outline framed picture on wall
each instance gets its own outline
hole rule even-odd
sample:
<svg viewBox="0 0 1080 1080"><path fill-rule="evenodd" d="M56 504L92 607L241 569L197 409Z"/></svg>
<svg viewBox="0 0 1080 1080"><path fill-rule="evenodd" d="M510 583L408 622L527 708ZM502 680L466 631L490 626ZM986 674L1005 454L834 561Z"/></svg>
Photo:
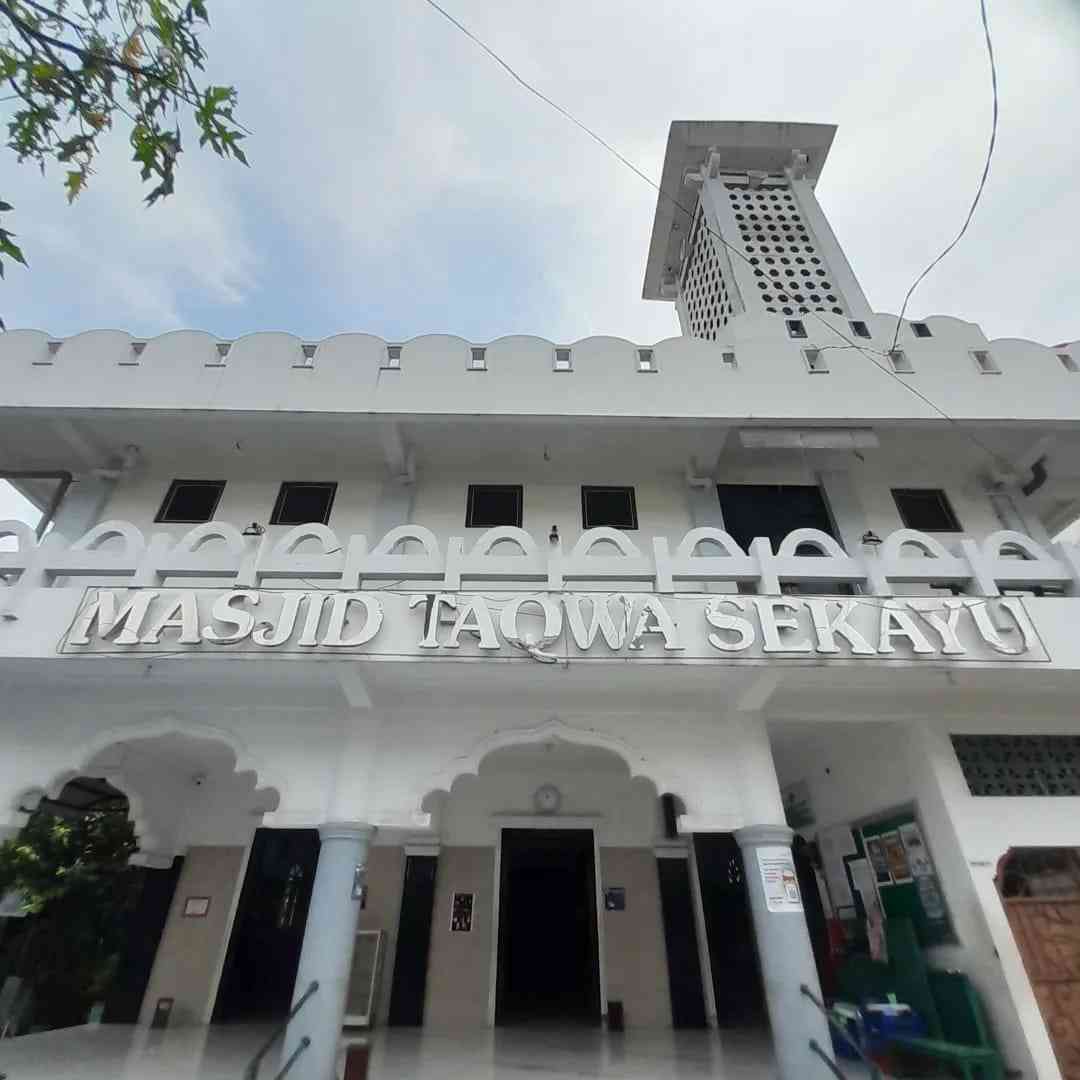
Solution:
<svg viewBox="0 0 1080 1080"><path fill-rule="evenodd" d="M451 932L471 932L473 927L474 904L475 894L470 892L453 892L452 898L450 928Z"/></svg>

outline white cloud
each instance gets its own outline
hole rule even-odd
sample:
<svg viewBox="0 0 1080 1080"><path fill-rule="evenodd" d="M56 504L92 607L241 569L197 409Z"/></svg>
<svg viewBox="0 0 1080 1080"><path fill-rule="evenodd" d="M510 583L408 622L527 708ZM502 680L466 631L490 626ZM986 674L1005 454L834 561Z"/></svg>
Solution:
<svg viewBox="0 0 1080 1080"><path fill-rule="evenodd" d="M565 340L601 331L649 341L674 330L671 307L638 299L656 193L568 123L532 97L421 0L365 5L261 5L211 3L214 23L206 38L214 79L238 83L241 117L252 130L249 171L188 150L171 205L143 212L130 162L111 160L73 212L30 191L35 177L18 184L18 223L36 268L8 291L29 312L65 311L68 324L136 323L144 333L198 317L321 334L344 328L421 332L435 327L483 336L518 328ZM650 175L658 176L668 124L673 119L782 119L836 122L841 129L818 192L874 306L896 311L911 279L959 228L981 167L989 120L989 82L976 2L829 0L811 6L764 0L749 6L690 0L678 5L572 0L446 0L452 11L545 91L607 137ZM1080 16L1067 0L1030 0L1022 6L990 5L1001 70L1002 115L998 157L969 237L916 293L912 313L945 312L980 321L992 336L1019 335L1053 342L1080 336L1073 299L1080 291L1080 267L1072 250L1080 196L1070 179L1080 165L1080 146L1070 136L1079 85Z"/></svg>

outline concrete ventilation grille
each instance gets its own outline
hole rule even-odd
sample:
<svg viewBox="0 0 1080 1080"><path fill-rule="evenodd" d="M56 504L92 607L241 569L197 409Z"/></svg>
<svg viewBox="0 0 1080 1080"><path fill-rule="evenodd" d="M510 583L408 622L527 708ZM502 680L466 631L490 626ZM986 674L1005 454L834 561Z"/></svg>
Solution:
<svg viewBox="0 0 1080 1080"><path fill-rule="evenodd" d="M718 333L728 322L733 313L733 307L723 273L723 267L716 240L703 225L700 213L695 221L691 252L683 282L683 293L688 318L689 336L715 341Z"/></svg>
<svg viewBox="0 0 1080 1080"><path fill-rule="evenodd" d="M775 185L753 190L746 185L726 184L736 225L739 229L744 251L753 267L759 298L767 312L789 316L814 312L847 315L846 306L800 214L794 198L784 186Z"/></svg>
<svg viewBox="0 0 1080 1080"><path fill-rule="evenodd" d="M953 745L971 794L975 796L1080 796L1080 736L1012 735L972 735L952 735Z"/></svg>

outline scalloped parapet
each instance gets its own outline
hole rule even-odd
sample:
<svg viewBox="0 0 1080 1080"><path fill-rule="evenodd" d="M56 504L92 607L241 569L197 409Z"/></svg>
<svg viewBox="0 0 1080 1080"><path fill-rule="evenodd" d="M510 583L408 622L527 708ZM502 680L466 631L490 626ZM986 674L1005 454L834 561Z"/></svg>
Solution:
<svg viewBox="0 0 1080 1080"><path fill-rule="evenodd" d="M0 335L0 373L7 407L160 410L218 410L463 415L613 415L673 417L910 418L941 421L941 415L905 384L955 418L1080 419L1080 341L1051 347L1018 339L988 340L977 325L944 315L900 323L897 347L905 353L904 374L892 373L887 355L897 329L896 316L880 312L858 327L841 318L805 320L806 337L789 337L784 320L748 314L733 318L717 342L676 336L648 345L606 335L562 343L518 334L479 344L441 333L393 343L367 334L348 333L309 343L287 333L262 332L223 342L199 331L175 331L144 341L118 330L88 331L60 341L41 331L21 330ZM827 372L810 373L803 350L828 347Z"/></svg>

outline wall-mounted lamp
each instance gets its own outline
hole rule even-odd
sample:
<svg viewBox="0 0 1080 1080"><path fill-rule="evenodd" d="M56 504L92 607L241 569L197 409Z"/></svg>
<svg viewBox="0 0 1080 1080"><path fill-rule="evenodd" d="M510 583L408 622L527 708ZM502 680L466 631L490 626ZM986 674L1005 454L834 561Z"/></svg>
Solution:
<svg viewBox="0 0 1080 1080"><path fill-rule="evenodd" d="M247 537L256 537L264 535L266 528L257 522L251 522L242 532L242 536Z"/></svg>
<svg viewBox="0 0 1080 1080"><path fill-rule="evenodd" d="M549 534L549 541L552 545L558 543L560 537L557 524L553 524Z"/></svg>
<svg viewBox="0 0 1080 1080"><path fill-rule="evenodd" d="M881 538L872 530L868 530L861 536L861 544L866 547L876 550L883 542Z"/></svg>

